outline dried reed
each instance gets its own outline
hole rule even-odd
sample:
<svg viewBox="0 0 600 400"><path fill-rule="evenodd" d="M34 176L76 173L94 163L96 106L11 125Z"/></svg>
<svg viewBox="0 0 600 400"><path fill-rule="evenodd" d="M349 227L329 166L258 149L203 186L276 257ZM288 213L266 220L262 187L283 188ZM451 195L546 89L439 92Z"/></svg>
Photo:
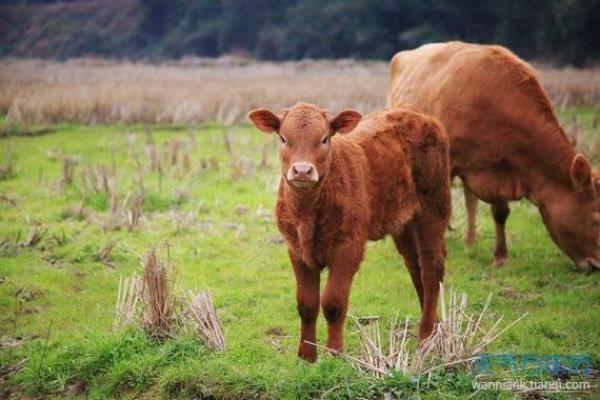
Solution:
<svg viewBox="0 0 600 400"><path fill-rule="evenodd" d="M68 185L72 184L75 170L75 167L77 163L77 159L70 157L65 157L63 160L63 176L60 184L64 187Z"/></svg>
<svg viewBox="0 0 600 400"><path fill-rule="evenodd" d="M80 221L84 220L89 214L88 210L84 208L84 202L80 201L79 203L73 206L70 206L62 210L60 215L62 219L74 219Z"/></svg>
<svg viewBox="0 0 600 400"><path fill-rule="evenodd" d="M208 348L219 352L225 348L225 341L218 314L213 304L210 294L206 291L202 291L195 295L191 290L189 293L189 299L187 302L188 314L192 324L197 332Z"/></svg>
<svg viewBox="0 0 600 400"><path fill-rule="evenodd" d="M15 166L13 154L13 150L11 146L7 146L4 152L2 161L0 164L0 181L11 178L15 175Z"/></svg>
<svg viewBox="0 0 600 400"><path fill-rule="evenodd" d="M191 68L173 61L157 64L84 60L62 61L0 60L0 111L6 115L4 126L5 131L27 130L27 124L54 123L58 121L92 123L159 123L192 124L216 120L222 126L243 121L245 112L259 106L277 110L292 105L300 99L316 103L334 112L344 108L354 108L367 113L383 107L389 79L389 63L345 60L274 63L249 61L243 65L228 65L207 62ZM558 107L574 105L592 105L600 102L600 74L597 66L583 70L572 68L557 69L546 65L535 65L542 83Z"/></svg>
<svg viewBox="0 0 600 400"><path fill-rule="evenodd" d="M116 245L116 241L110 240L104 244L94 256L94 260L100 262L105 265L112 268L116 265L111 261L110 256L113 250Z"/></svg>
<svg viewBox="0 0 600 400"><path fill-rule="evenodd" d="M18 247L34 247L38 245L46 234L48 230L41 225L35 225L30 231L28 236L26 240L17 244Z"/></svg>
<svg viewBox="0 0 600 400"><path fill-rule="evenodd" d="M133 274L127 278L120 277L116 306L115 307L115 318L113 324L113 329L118 330L130 326L139 322L140 299L142 290L142 279L135 274Z"/></svg>
<svg viewBox="0 0 600 400"><path fill-rule="evenodd" d="M104 193L108 196L115 193L116 185L116 176L114 172L104 165L102 164L95 167L89 165L84 169L83 178L84 186L95 193L99 194Z"/></svg>
<svg viewBox="0 0 600 400"><path fill-rule="evenodd" d="M499 317L488 328L484 328L490 318L488 314L492 296L490 294L482 310L478 312L467 313L467 295L463 293L459 295L451 290L447 297L441 284L440 299L441 317L432 335L412 351L409 345L414 339L409 335L409 322L408 317L401 326L397 318L392 321L389 332L386 350L379 326L379 318L367 318L359 319L356 324L360 334L362 351L359 357L344 356L359 370L381 377L395 371L411 376L427 375L438 369L461 366L469 369L478 357L491 343L524 317L527 313L500 329L503 316Z"/></svg>
<svg viewBox="0 0 600 400"><path fill-rule="evenodd" d="M131 206L127 211L126 227L130 232L134 230L139 224L140 220L142 216L142 207L144 200L144 195L136 195L133 200Z"/></svg>
<svg viewBox="0 0 600 400"><path fill-rule="evenodd" d="M142 325L148 335L158 338L164 338L170 336L172 331L172 323L175 317L175 305L176 301L174 291L175 272L173 267L169 261L159 257L155 249L151 248L144 257L140 260L143 270L143 285L142 294L143 308Z"/></svg>

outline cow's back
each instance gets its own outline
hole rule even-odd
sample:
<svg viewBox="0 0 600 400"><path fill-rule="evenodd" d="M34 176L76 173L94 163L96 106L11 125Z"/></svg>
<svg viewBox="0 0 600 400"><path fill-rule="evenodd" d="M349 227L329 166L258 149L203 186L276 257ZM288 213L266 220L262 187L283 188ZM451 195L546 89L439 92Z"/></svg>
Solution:
<svg viewBox="0 0 600 400"><path fill-rule="evenodd" d="M404 104L414 106L425 113L435 116L444 124L450 138L450 155L453 173L461 176L470 171L481 170L499 171L498 176L482 175L481 180L498 179L499 184L483 197L491 197L504 191L512 192L509 197L525 195L523 191L518 190L521 184L519 176L530 169L541 168L545 173L568 179L564 174L565 167L573 156L570 143L562 131L552 110L549 98L539 83L532 68L505 48L491 45L477 45L457 42L426 45L414 50L399 52L391 61L391 83L388 95L388 108ZM514 177L503 183L502 175Z"/></svg>
<svg viewBox="0 0 600 400"><path fill-rule="evenodd" d="M448 188L449 165L448 158L448 139L444 128L436 119L406 107L398 107L393 109L373 113L369 115L349 134L345 138L360 146L366 156L368 168L368 190L371 194L372 226L372 240L379 238L389 233L397 232L399 227L407 223L421 207L423 196L436 197L440 198L438 214L444 219L449 211Z"/></svg>
<svg viewBox="0 0 600 400"><path fill-rule="evenodd" d="M397 231L410 220L419 206L411 171L410 160L403 142L395 132L393 126L388 119L386 110L368 115L351 133L344 135L344 139L352 142L360 147L365 155L367 166L367 190L369 192L371 215L369 234L369 240L377 240L390 233Z"/></svg>

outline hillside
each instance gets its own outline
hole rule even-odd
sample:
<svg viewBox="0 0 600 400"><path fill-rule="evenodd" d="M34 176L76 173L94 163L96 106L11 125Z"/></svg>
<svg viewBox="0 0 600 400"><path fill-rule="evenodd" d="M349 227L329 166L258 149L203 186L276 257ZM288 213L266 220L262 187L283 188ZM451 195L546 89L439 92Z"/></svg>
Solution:
<svg viewBox="0 0 600 400"><path fill-rule="evenodd" d="M66 58L78 55L106 55L127 56L127 49L131 48L139 23L139 3L135 0L93 0L91 1L74 1L70 2L5 4L0 6L0 54L24 57L57 58Z"/></svg>

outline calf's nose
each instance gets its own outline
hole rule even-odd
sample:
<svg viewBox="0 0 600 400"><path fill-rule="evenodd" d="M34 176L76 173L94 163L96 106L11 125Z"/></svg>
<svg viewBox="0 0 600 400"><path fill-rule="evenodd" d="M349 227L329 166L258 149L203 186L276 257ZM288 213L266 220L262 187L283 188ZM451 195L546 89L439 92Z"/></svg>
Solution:
<svg viewBox="0 0 600 400"><path fill-rule="evenodd" d="M314 168L311 164L305 163L294 163L292 166L293 179L296 180L311 180L311 176Z"/></svg>

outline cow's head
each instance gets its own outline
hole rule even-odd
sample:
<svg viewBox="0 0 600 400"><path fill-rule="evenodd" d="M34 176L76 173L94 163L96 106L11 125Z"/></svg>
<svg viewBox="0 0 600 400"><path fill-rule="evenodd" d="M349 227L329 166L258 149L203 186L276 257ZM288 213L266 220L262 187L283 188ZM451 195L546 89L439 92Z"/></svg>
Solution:
<svg viewBox="0 0 600 400"><path fill-rule="evenodd" d="M600 269L600 174L593 170L587 159L583 155L579 154L573 158L570 168L570 188L554 189L550 191L548 198L540 209L545 223L553 239L557 244L575 263L578 268L584 270Z"/></svg>
<svg viewBox="0 0 600 400"><path fill-rule="evenodd" d="M345 133L351 131L358 124L362 117L360 113L352 110L345 110L333 117L326 111L314 105L305 103L299 103L291 108L284 111L278 116L266 109L259 109L251 111L248 116L251 122L260 130L267 133L276 132L279 137L279 153L282 171L282 175L287 183L296 189L305 191L314 188L317 184L328 172L331 160L331 138L336 132Z"/></svg>

